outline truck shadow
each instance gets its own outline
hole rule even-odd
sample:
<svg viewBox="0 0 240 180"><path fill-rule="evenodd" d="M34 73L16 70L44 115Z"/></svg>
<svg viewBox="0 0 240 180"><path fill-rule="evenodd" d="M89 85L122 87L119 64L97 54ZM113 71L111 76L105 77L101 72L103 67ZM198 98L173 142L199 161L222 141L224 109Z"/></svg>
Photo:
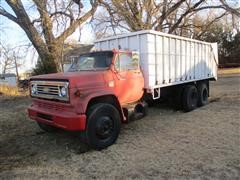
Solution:
<svg viewBox="0 0 240 180"><path fill-rule="evenodd" d="M52 146L50 149L53 148L53 151L56 146L59 150L59 148L63 151L67 151L76 154L82 154L87 152L91 150L91 148L86 144L81 132L72 132L59 129L56 132L52 133L46 132L41 130L37 131L35 137L37 138L44 139L44 143L43 143L39 145L44 147L45 145Z"/></svg>
<svg viewBox="0 0 240 180"><path fill-rule="evenodd" d="M16 130L6 137L0 139L0 172L7 171L18 168L30 166L37 166L50 162L60 160L64 161L70 159L72 155L76 154L76 155L85 153L91 150L80 138L79 133L65 132L67 131L60 130L54 133L48 133L41 130L32 122L26 121L26 125L23 125L24 130ZM31 129L30 131L25 129L28 125L27 129Z"/></svg>

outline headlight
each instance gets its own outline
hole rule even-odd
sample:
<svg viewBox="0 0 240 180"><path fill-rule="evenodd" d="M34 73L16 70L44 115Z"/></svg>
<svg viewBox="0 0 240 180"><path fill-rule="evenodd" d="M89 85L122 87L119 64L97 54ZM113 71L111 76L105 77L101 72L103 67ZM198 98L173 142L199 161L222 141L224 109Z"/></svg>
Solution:
<svg viewBox="0 0 240 180"><path fill-rule="evenodd" d="M61 87L60 90L59 96L61 97L65 97L67 95L67 91L66 87Z"/></svg>
<svg viewBox="0 0 240 180"><path fill-rule="evenodd" d="M31 88L31 92L32 94L36 94L37 92L37 84L32 84Z"/></svg>

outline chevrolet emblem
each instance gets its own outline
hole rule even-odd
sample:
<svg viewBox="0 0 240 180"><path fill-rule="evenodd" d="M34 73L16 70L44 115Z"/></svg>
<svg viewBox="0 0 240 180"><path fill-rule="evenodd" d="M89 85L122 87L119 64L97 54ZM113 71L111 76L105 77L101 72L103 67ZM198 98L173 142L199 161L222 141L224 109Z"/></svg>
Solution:
<svg viewBox="0 0 240 180"><path fill-rule="evenodd" d="M43 90L45 92L49 92L49 88L48 87L44 87Z"/></svg>

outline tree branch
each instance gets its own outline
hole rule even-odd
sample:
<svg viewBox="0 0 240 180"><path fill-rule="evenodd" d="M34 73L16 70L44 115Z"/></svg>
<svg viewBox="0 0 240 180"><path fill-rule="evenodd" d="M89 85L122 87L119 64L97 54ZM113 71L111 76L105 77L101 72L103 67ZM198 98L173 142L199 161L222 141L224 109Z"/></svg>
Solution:
<svg viewBox="0 0 240 180"><path fill-rule="evenodd" d="M228 5L225 0L220 0L220 1L226 9L228 11L232 13L233 14L238 15L236 16L240 17L240 8L236 9L233 8Z"/></svg>
<svg viewBox="0 0 240 180"><path fill-rule="evenodd" d="M33 45L39 53L42 52L48 52L44 42L38 33L38 32L31 22L31 21L26 12L21 1L19 0L10 0L5 2L12 8L17 17L18 23L16 22L25 32L29 39L33 44Z"/></svg>
<svg viewBox="0 0 240 180"><path fill-rule="evenodd" d="M169 33L173 33L173 32L179 25L182 21L184 17L186 17L189 13L193 12L195 8L196 8L204 2L206 0L199 0L198 2L193 5L193 6L188 9L187 10L186 12L182 14L175 24L171 27L170 26Z"/></svg>
<svg viewBox="0 0 240 180"><path fill-rule="evenodd" d="M185 0L181 0L175 4L168 9L167 9L166 5L167 7L167 1L165 2L164 0L165 6L164 4L163 12L159 19L156 23L152 23L155 24L157 23L158 24L156 29L158 30L162 29L159 27L161 27L165 19L178 8L182 5L181 4L185 2Z"/></svg>
<svg viewBox="0 0 240 180"><path fill-rule="evenodd" d="M98 6L98 2L96 0L95 2L92 6L91 10L90 10L81 17L73 21L71 25L59 36L56 39L57 42L62 42L76 30L76 28L84 22L88 20L96 10Z"/></svg>
<svg viewBox="0 0 240 180"><path fill-rule="evenodd" d="M227 14L227 12L225 12L219 16L215 18L204 26L202 29L203 29L202 32L198 33L196 37L197 38L199 38L208 30L209 26L210 26L214 23L221 19L221 18Z"/></svg>
<svg viewBox="0 0 240 180"><path fill-rule="evenodd" d="M51 18L48 13L47 10L46 3L44 1L34 0L33 1L36 5L40 15L42 26L44 37L47 43L51 43L53 41L54 37L52 31L52 27L53 27Z"/></svg>
<svg viewBox="0 0 240 180"><path fill-rule="evenodd" d="M194 9L193 11L195 11L195 12L207 9L225 9L223 6L219 5L217 6L206 6Z"/></svg>
<svg viewBox="0 0 240 180"><path fill-rule="evenodd" d="M62 15L66 16L70 19L70 23L74 21L74 18L72 14L68 14L68 13L61 11L57 11L55 12L50 14L50 18L51 17L58 15Z"/></svg>
<svg viewBox="0 0 240 180"><path fill-rule="evenodd" d="M19 24L19 22L17 18L11 14L6 11L5 9L1 8L0 9L0 15L2 15L7 18L18 24Z"/></svg>

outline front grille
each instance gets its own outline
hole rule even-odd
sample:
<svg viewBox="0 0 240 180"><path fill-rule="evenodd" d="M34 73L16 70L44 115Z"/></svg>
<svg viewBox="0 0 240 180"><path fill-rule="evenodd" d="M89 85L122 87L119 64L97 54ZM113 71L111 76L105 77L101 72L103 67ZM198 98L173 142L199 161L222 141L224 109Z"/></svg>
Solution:
<svg viewBox="0 0 240 180"><path fill-rule="evenodd" d="M38 83L37 88L37 94L45 94L50 95L57 96L59 95L60 87L58 86L42 85L39 85Z"/></svg>
<svg viewBox="0 0 240 180"><path fill-rule="evenodd" d="M49 103L43 102L39 102L37 101L35 102L38 107L42 109L52 110L59 111L63 111L64 110L64 106L61 104L60 103L56 104Z"/></svg>
<svg viewBox="0 0 240 180"><path fill-rule="evenodd" d="M47 120L52 121L53 119L51 115L49 115L41 113L37 113L37 117Z"/></svg>
<svg viewBox="0 0 240 180"><path fill-rule="evenodd" d="M40 98L56 100L65 101L69 101L69 92L68 87L69 83L65 81L42 81L38 80L40 81L31 81L31 95L32 97L36 97ZM63 87L67 88L66 89L66 96L62 96L60 92L60 89ZM36 88L36 91L32 92L33 86L37 87Z"/></svg>

